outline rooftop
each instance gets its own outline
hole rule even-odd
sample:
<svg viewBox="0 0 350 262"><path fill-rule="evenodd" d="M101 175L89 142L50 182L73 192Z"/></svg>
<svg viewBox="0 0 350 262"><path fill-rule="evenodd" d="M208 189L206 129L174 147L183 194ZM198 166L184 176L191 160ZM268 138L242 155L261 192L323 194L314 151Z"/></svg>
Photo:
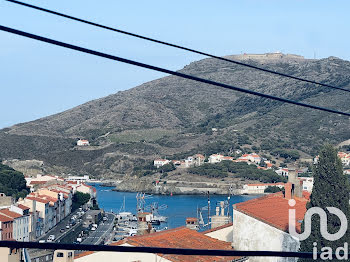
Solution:
<svg viewBox="0 0 350 262"><path fill-rule="evenodd" d="M175 248L207 249L233 250L230 242L221 241L210 237L196 231L183 227L173 229L167 230L146 235L130 237L112 244L116 246L127 244L139 247L152 247ZM195 261L200 262L215 261L219 262L228 261L234 261L242 257L230 257L208 256L167 255L158 254L160 256L171 261L182 262L190 262ZM93 252L87 251L75 256L75 259L83 257L94 253Z"/></svg>
<svg viewBox="0 0 350 262"><path fill-rule="evenodd" d="M289 222L289 208L288 199L284 198L282 191L277 193L250 200L234 205L234 209L268 224L279 229L283 231L288 231ZM293 207L296 211L296 229L299 233L301 230L301 223L298 221L302 221L306 212L306 204L308 200L305 192L304 194L303 192L304 198L299 198L295 197L294 199L296 202L295 206Z"/></svg>

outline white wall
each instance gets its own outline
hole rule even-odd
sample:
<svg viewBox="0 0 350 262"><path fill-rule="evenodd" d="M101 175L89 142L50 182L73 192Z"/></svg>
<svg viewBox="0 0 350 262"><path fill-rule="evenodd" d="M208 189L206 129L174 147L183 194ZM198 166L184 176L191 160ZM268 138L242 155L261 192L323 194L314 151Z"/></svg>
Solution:
<svg viewBox="0 0 350 262"><path fill-rule="evenodd" d="M205 234L205 235L215 239L222 240L220 241L232 242L233 238L233 226L229 226L224 228L211 232Z"/></svg>
<svg viewBox="0 0 350 262"><path fill-rule="evenodd" d="M299 241L287 233L247 215L237 210L233 210L233 246L235 250L253 250L264 251L262 250L271 251L298 251L299 247ZM296 258L262 257L251 257L249 261L254 262L263 262L296 261Z"/></svg>

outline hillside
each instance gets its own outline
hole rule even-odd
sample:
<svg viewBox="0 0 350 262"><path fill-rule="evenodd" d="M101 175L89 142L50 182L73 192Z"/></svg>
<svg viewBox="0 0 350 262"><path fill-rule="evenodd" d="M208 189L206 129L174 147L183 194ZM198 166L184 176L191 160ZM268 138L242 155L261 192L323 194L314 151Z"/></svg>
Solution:
<svg viewBox="0 0 350 262"><path fill-rule="evenodd" d="M316 153L319 146L326 142L334 144L350 139L349 129L350 123L348 118L331 114L315 111L251 96L228 90L187 80L172 76L168 76L141 85L137 87L89 102L58 114L0 130L0 159L33 159L43 161L47 171L86 173L96 176L108 176L113 177L131 172L135 165L144 165L155 157L166 156L181 157L191 153L199 152L208 154L218 152L229 153L239 148L245 151L253 150L265 154L285 149L294 149L306 157ZM348 93L303 83L213 59L204 59L187 65L181 72L216 81L287 98L345 111L350 110ZM350 89L350 62L333 57L317 60L305 59L298 57L284 56L278 59L245 59L245 62L300 77ZM74 146L78 137L90 140L91 146L83 149ZM228 56L227 58L243 59L243 56ZM213 127L218 128L218 132L212 132Z"/></svg>

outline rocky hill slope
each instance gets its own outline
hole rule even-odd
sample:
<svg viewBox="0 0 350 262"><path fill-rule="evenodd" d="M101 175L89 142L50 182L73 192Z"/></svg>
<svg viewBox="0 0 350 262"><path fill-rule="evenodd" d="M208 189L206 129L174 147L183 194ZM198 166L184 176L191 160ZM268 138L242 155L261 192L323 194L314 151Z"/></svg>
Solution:
<svg viewBox="0 0 350 262"><path fill-rule="evenodd" d="M350 138L349 128L350 124L349 118L302 108L252 96L172 76L168 76L141 85L137 87L89 102L58 114L0 130L0 159L34 159L43 161L48 171L83 173L98 176L106 175L116 176L131 172L134 166L144 164L159 156L173 156L178 158L194 152L210 153L217 152L229 153L238 148L266 153L282 149L294 149L305 155L314 154L319 146L326 142L336 144ZM349 112L350 108L349 100L350 93L330 89L287 79L215 59L204 59L188 65L180 71L192 75L265 93ZM245 62L293 75L350 89L350 62L333 57L317 60L313 60L284 56L278 59L245 59ZM75 147L76 138L87 138L92 146L84 148ZM227 58L242 59L242 56L228 56ZM212 132L212 128L217 128L218 132Z"/></svg>

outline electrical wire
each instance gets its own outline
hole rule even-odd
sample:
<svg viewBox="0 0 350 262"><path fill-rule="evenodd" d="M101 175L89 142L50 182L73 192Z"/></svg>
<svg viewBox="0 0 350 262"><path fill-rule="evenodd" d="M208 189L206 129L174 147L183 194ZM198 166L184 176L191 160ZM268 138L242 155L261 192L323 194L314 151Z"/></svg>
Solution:
<svg viewBox="0 0 350 262"><path fill-rule="evenodd" d="M350 116L350 113L335 110L318 106L303 103L279 97L250 90L221 83L197 77L174 71L162 68L139 62L104 53L70 44L47 38L4 26L0 25L0 30L3 31L33 39L55 45L74 50L81 52L108 59L117 61L128 64L134 65L140 67L145 68L164 73L177 76L183 78L192 80L203 83L221 87L232 90L261 97L278 101L286 103L327 112L346 116Z"/></svg>
<svg viewBox="0 0 350 262"><path fill-rule="evenodd" d="M114 28L93 22L75 17L54 11L33 5L22 2L15 0L5 0L9 2L27 7L62 17L94 26L108 30L139 38L145 40L168 46L202 55L213 58L243 66L262 71L268 73L274 74L283 77L285 77L299 81L305 82L333 89L341 90L346 92L350 92L350 90L343 88L310 80L305 79L287 74L271 70L241 62L217 56L207 53L186 47L155 39L137 34Z"/></svg>

